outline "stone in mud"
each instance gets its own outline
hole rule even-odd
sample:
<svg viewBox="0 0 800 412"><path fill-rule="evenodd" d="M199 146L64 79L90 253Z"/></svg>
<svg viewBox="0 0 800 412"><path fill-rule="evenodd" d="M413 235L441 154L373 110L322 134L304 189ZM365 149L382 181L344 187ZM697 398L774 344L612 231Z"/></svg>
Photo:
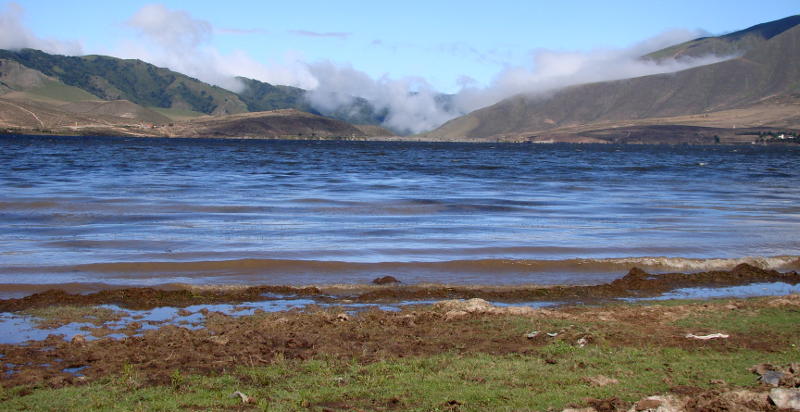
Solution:
<svg viewBox="0 0 800 412"><path fill-rule="evenodd" d="M800 389L794 388L790 389L784 388L775 388L770 391L769 398L772 403L777 407L781 409L787 409L800 410Z"/></svg>
<svg viewBox="0 0 800 412"><path fill-rule="evenodd" d="M386 285L397 284L401 283L400 281L392 276L383 276L372 280L372 283L378 285Z"/></svg>
<svg viewBox="0 0 800 412"><path fill-rule="evenodd" d="M225 336L215 335L207 338L208 341L215 344L222 346L224 346L228 344L230 340L229 338Z"/></svg>
<svg viewBox="0 0 800 412"><path fill-rule="evenodd" d="M450 321L465 317L469 315L469 312L462 310L451 310L445 313L445 321Z"/></svg>
<svg viewBox="0 0 800 412"><path fill-rule="evenodd" d="M485 314L483 313L494 314L518 315L521 316L533 314L536 310L528 306L519 306L499 307L495 306L483 299L476 298L465 300L461 300L457 299L440 301L434 304L435 308L442 310L446 312L459 311L470 313Z"/></svg>
<svg viewBox="0 0 800 412"><path fill-rule="evenodd" d="M255 399L239 391L235 391L230 397L233 398L239 397L241 400L243 404L250 404L255 403Z"/></svg>
<svg viewBox="0 0 800 412"><path fill-rule="evenodd" d="M494 307L488 302L479 298L472 298L474 299L462 300L457 299L440 301L434 304L435 307L448 311L462 311L470 313L483 313Z"/></svg>
<svg viewBox="0 0 800 412"><path fill-rule="evenodd" d="M499 308L495 307L492 311L492 313L498 313L512 315L528 315L534 313L535 309L531 307L527 306L509 306L511 307Z"/></svg>
<svg viewBox="0 0 800 412"><path fill-rule="evenodd" d="M586 382L590 384L591 386L600 387L617 384L620 382L616 379L610 378L602 375L591 377L586 377L582 379Z"/></svg>
<svg viewBox="0 0 800 412"><path fill-rule="evenodd" d="M780 385L781 379L783 379L785 375L783 372L777 371L767 371L759 376L759 381L764 384L774 386L772 387L777 387Z"/></svg>
<svg viewBox="0 0 800 412"><path fill-rule="evenodd" d="M666 396L651 396L643 399L635 403L634 406L627 410L630 412L640 412L644 411L649 412L677 412L685 410L683 403L676 398L670 395Z"/></svg>

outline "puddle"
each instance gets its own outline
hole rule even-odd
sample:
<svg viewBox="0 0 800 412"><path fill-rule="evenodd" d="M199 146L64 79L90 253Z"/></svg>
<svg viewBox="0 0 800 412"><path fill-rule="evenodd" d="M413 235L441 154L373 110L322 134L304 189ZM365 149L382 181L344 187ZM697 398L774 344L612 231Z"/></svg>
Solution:
<svg viewBox="0 0 800 412"><path fill-rule="evenodd" d="M109 309L121 314L120 318L100 326L109 329L113 332L105 335L101 338L124 339L128 337L129 326L136 321L139 325L131 336L141 336L145 331L157 329L166 325L174 325L193 330L202 328L206 316L200 311L217 312L236 317L253 315L258 311L271 312L286 311L297 308L301 308L317 303L310 299L285 299L237 304L218 304L196 305L183 308L161 307L148 310L128 310L115 305L99 305L99 307ZM35 318L11 313L0 313L0 344L21 344L27 341L42 341L50 335L63 335L67 340L78 334L82 335L88 340L95 340L100 338L91 335L91 331L99 329L97 325L84 322L74 322L56 328L48 329L37 328Z"/></svg>
<svg viewBox="0 0 800 412"><path fill-rule="evenodd" d="M79 372L89 367L88 366L88 365L85 366L76 367L70 368L65 368L61 371L68 373L69 373L77 377L85 376Z"/></svg>
<svg viewBox="0 0 800 412"><path fill-rule="evenodd" d="M699 300L703 299L726 298L741 298L767 296L776 296L787 295L795 293L800 293L800 284L796 285L780 282L772 283L756 283L748 285L713 288L680 288L657 297L641 298L620 298L620 300L632 302L633 301L648 301L663 300L686 299L694 299Z"/></svg>
<svg viewBox="0 0 800 412"><path fill-rule="evenodd" d="M493 305L500 307L527 306L536 309L540 308L556 306L564 304L564 302L559 302L546 301L542 302L516 302L512 303L502 302L489 302Z"/></svg>
<svg viewBox="0 0 800 412"><path fill-rule="evenodd" d="M47 329L41 329L36 327L35 319L33 317L17 315L10 313L0 313L0 344L20 344L30 340L40 341L45 339L50 335L63 335L68 338L78 334L85 334L80 328L87 327L95 327L91 323L79 322L67 324L57 328ZM97 339L87 335L87 340Z"/></svg>
<svg viewBox="0 0 800 412"><path fill-rule="evenodd" d="M100 305L99 307L111 310L119 314L119 318L99 326L84 322L75 322L51 329L41 329L36 327L35 318L11 313L0 313L0 344L21 344L27 341L42 341L50 335L61 335L67 340L78 334L82 335L88 340L96 340L100 338L92 335L93 330L104 339L124 339L130 336L142 336L146 331L158 329L168 324L192 330L203 328L206 320L206 313L215 312L234 317L251 316L259 312L277 312L304 308L311 305L327 308L338 308L352 314L375 308L384 311L399 311L408 306L431 305L439 300L412 300L393 303L363 303L343 302L329 303L283 295L281 299L233 304L213 304L195 305L183 308L169 307L161 307L147 310L135 310L125 309L115 305ZM688 288L678 289L657 297L641 298L621 298L620 300L632 302L637 301L681 299L705 299L731 297L773 296L800 293L800 286L777 282L775 283L758 283L742 286L711 288ZM561 305L566 302L547 301L527 302L506 302L490 301L493 305L501 307L522 306L541 308Z"/></svg>

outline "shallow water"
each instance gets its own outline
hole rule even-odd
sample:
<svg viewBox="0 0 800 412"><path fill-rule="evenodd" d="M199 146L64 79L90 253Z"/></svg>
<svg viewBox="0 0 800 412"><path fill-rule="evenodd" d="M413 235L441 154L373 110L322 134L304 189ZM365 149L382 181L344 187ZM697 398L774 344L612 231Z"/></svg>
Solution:
<svg viewBox="0 0 800 412"><path fill-rule="evenodd" d="M0 137L0 297L20 296L54 286L73 291L97 290L109 285L214 284L272 284L361 283L389 274L407 283L427 282L497 284L600 283L619 277L633 265L655 272L727 269L743 261L781 270L800 269L800 185L800 147L549 145L251 141L247 140L30 137Z"/></svg>
<svg viewBox="0 0 800 412"><path fill-rule="evenodd" d="M193 330L205 327L206 311L224 314L235 317L256 315L259 311L268 312L276 312L292 310L302 310L312 305L323 308L336 308L347 313L354 314L361 311L372 309L387 311L398 311L413 305L428 305L437 302L432 300L426 300L372 303L327 303L315 299L289 298L233 304L206 304L189 306L184 308L170 307L158 307L147 310L136 310L123 308L115 305L98 305L119 315L116 319L99 325L83 322L71 322L55 328L39 328L34 317L16 313L0 312L0 344L22 344L29 341L42 341L50 335L61 335L66 341L77 335L83 335L87 341L99 339L92 335L92 331L101 328L111 329L112 333L103 334L102 338L123 339L133 336L142 336L146 331L158 329L164 326L171 325ZM738 286L714 288L699 287L695 288L681 288L658 296L645 298L618 298L621 302L641 302L680 299L697 299L742 298L800 293L800 285L792 285L781 282L769 282ZM535 308L543 308L578 302L543 301L517 302L489 301L498 307L523 306ZM135 330L127 330L134 321L139 325Z"/></svg>

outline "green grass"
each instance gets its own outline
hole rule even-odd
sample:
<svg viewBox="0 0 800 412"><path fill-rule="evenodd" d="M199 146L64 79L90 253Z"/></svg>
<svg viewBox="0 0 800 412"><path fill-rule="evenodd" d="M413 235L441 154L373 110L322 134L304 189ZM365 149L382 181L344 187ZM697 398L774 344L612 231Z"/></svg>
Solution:
<svg viewBox="0 0 800 412"><path fill-rule="evenodd" d="M70 86L57 81L46 81L44 85L28 91L28 93L34 96L65 102L77 102L91 100L100 100L99 98L77 87Z"/></svg>
<svg viewBox="0 0 800 412"><path fill-rule="evenodd" d="M96 306L52 306L42 308L30 309L20 312L20 314L31 316L38 327L45 328L52 328L75 322L82 322L91 323L99 326L104 323L110 321L118 320L124 313L110 309Z"/></svg>
<svg viewBox="0 0 800 412"><path fill-rule="evenodd" d="M504 354L447 352L429 356L390 359L367 363L354 359L319 357L306 360L288 360L279 355L269 366L237 368L206 376L174 369L167 384L152 387L136 365L126 365L121 373L81 386L52 389L42 384L0 390L0 410L107 410L142 411L246 409L282 411L334 409L448 411L450 401L457 401L461 410L515 411L561 409L570 405L585 406L588 398L619 398L627 402L634 402L646 396L666 393L678 386L713 388L722 380L727 387L748 387L756 384L756 376L747 369L762 362L780 365L798 361L800 351L796 345L800 312L796 307L765 308L753 299L753 304L737 310L723 310L721 304L714 310L696 311L689 317L676 321L675 325L688 328L722 330L756 339L769 331L786 330L782 344L762 350L733 348L716 345L690 345L689 349L632 343L624 347L605 339L604 335L626 327L622 322L577 322L572 320L511 317L483 317L465 321L462 327L492 333L502 330L517 336L532 330L549 331L567 330L571 337L565 340L553 339L543 346L532 345L519 353ZM618 380L618 383L600 387L591 385L587 379L599 375ZM575 345L572 337L586 332L596 338L592 343L582 348ZM230 397L237 390L254 398L254 404L243 405L238 397ZM66 307L50 311L31 312L43 317L72 311ZM94 316L75 309L70 316Z"/></svg>
<svg viewBox="0 0 800 412"><path fill-rule="evenodd" d="M152 106L148 107L148 109L152 110L169 118L175 121L179 121L194 118L205 115L204 113L188 110L177 109L169 108L164 108Z"/></svg>
<svg viewBox="0 0 800 412"><path fill-rule="evenodd" d="M710 350L687 351L680 349L586 347L580 348L557 341L540 349L537 354L496 356L485 354L465 356L449 353L428 357L384 361L363 365L353 361L330 359L315 359L304 361L279 361L267 367L244 368L222 376L185 375L179 371L174 371L171 386L140 387L141 378L133 367L127 368L123 374L84 386L55 389L36 389L26 396L18 397L20 389L6 389L0 396L0 410L139 410L216 409L240 406L241 400L229 396L237 390L255 398L254 408L281 411L352 407L364 409L397 408L405 410L445 410L448 401L459 401L462 410L543 410L549 408L562 408L571 403L582 404L585 398L607 398L613 396L632 402L644 396L668 391L670 387L681 385L709 387L712 380L722 379L730 384L744 386L754 384L754 375L746 369L762 361L779 364L794 361L800 353L796 350L768 354L745 350L723 353ZM601 387L592 386L583 379L598 375L618 379L620 383Z"/></svg>
<svg viewBox="0 0 800 412"><path fill-rule="evenodd" d="M778 333L785 332L796 333L797 325L800 325L800 310L793 308L761 308L752 312L735 310L729 311L716 311L701 317L687 317L674 323L678 327L721 330L732 333L741 333L759 335L769 333Z"/></svg>

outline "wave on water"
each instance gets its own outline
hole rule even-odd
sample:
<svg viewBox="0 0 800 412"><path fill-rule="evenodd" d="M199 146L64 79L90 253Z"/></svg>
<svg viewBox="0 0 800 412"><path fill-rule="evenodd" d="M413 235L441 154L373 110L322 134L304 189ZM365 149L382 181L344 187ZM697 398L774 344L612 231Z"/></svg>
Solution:
<svg viewBox="0 0 800 412"><path fill-rule="evenodd" d="M59 289L71 293L87 293L126 287L182 288L188 286L215 286L226 285L240 287L250 286L313 285L365 285L378 276L393 275L406 284L466 284L474 286L555 285L595 285L609 282L622 277L634 266L651 273L692 273L730 270L743 263L770 270L787 271L800 270L800 256L774 256L712 259L670 257L636 257L593 259L533 260L496 259L406 262L359 262L269 259L243 259L210 261L132 262L99 263L68 266L0 267L0 299L17 298L51 289Z"/></svg>
<svg viewBox="0 0 800 412"><path fill-rule="evenodd" d="M740 264L745 263L764 269L779 270L800 270L800 256L773 256L768 257L716 258L652 257L594 258L578 258L555 260L506 259L493 259L430 261L360 262L280 259L247 259L192 261L162 261L97 263L61 266L0 267L0 273L63 273L67 272L160 274L165 273L195 273L199 276L211 273L217 275L251 273L318 273L321 281L330 280L330 274L352 272L371 272L380 273L396 271L410 273L416 270L428 272L477 273L489 273L502 274L548 272L577 273L598 273L623 272L635 267L656 273L677 272L696 272L720 270L729 270Z"/></svg>

